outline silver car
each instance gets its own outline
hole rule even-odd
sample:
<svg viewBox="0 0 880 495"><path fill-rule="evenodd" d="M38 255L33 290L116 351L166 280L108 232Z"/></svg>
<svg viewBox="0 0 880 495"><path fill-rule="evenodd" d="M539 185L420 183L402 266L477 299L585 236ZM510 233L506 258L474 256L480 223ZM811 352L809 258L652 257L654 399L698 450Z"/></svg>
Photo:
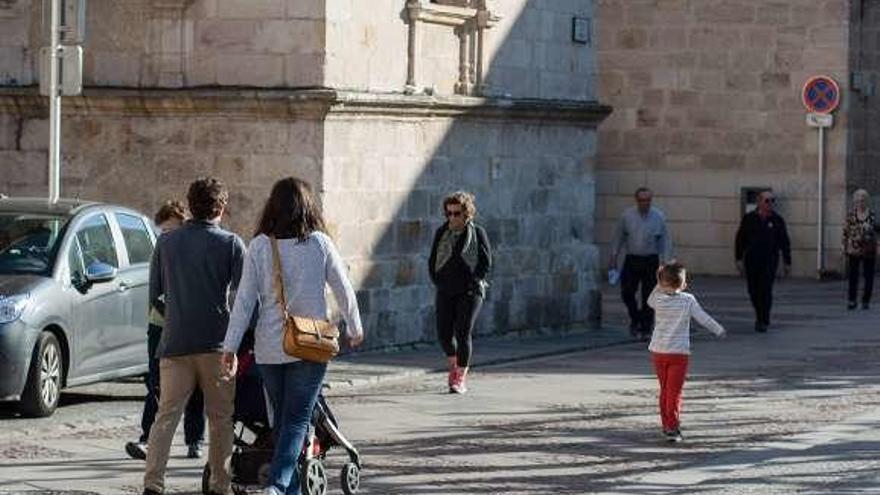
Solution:
<svg viewBox="0 0 880 495"><path fill-rule="evenodd" d="M151 221L138 212L123 207L64 199L51 206L46 199L0 198L0 401L19 401L23 413L35 416L50 416L57 406L61 388L145 373L148 367L146 329L149 264L156 238Z"/></svg>

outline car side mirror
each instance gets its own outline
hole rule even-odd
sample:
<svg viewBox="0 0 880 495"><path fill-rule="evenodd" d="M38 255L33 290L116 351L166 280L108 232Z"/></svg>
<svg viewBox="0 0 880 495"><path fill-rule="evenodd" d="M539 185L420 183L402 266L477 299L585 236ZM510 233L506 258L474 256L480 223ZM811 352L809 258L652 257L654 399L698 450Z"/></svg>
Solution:
<svg viewBox="0 0 880 495"><path fill-rule="evenodd" d="M114 267L108 264L100 262L93 262L87 267L85 276L86 282L92 284L112 281L117 276L117 269Z"/></svg>

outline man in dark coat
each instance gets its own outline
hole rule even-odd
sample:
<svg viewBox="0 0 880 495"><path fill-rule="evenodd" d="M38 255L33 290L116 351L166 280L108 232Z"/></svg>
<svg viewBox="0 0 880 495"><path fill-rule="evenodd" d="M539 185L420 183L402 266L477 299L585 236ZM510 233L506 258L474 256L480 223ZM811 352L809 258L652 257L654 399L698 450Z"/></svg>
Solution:
<svg viewBox="0 0 880 495"><path fill-rule="evenodd" d="M746 276L749 295L756 314L755 331L766 332L769 327L773 285L778 269L780 252L784 260L783 273L786 277L790 273L791 261L790 243L784 219L774 211L775 198L772 191L767 190L759 193L757 208L743 217L736 236L735 253L736 263L738 271Z"/></svg>

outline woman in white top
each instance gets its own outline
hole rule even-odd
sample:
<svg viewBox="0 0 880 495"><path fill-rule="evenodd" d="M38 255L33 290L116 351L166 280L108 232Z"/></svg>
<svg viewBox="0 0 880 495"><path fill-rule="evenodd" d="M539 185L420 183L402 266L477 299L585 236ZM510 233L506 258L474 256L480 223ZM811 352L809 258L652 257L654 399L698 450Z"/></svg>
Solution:
<svg viewBox="0 0 880 495"><path fill-rule="evenodd" d="M341 258L326 231L322 215L309 185L298 178L285 178L276 183L265 206L254 238L249 245L224 344L223 361L228 374L235 374L235 356L256 304L260 301L258 321L255 332L255 355L274 414L275 450L266 494L300 495L300 487L297 461L308 430L311 416L328 364L299 360L283 353L283 318L273 287L273 259L270 236L278 240L289 314L326 320L325 284L333 290L344 318L350 345L357 346L363 341L363 331L355 293L348 278Z"/></svg>

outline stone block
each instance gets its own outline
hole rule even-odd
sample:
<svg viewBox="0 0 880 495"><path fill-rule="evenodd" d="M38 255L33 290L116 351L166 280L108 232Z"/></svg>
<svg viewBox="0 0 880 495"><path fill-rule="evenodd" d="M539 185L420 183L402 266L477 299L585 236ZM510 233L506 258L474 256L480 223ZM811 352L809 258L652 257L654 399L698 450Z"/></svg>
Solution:
<svg viewBox="0 0 880 495"><path fill-rule="evenodd" d="M713 198L715 199L710 199L709 220L720 223L737 223L740 219L742 215L740 203L738 199Z"/></svg>
<svg viewBox="0 0 880 495"><path fill-rule="evenodd" d="M29 51L23 47L11 46L0 46L0 85L17 86L33 82L33 75L29 67L31 55Z"/></svg>
<svg viewBox="0 0 880 495"><path fill-rule="evenodd" d="M771 72L765 72L761 74L761 89L765 91L769 91L789 89L791 88L791 74L786 72L777 73Z"/></svg>
<svg viewBox="0 0 880 495"><path fill-rule="evenodd" d="M0 14L0 46L25 47L29 45L29 33L28 24L16 18L4 18Z"/></svg>
<svg viewBox="0 0 880 495"><path fill-rule="evenodd" d="M286 13L286 0L220 0L218 3L218 16L222 18L233 19L281 19L285 17Z"/></svg>
<svg viewBox="0 0 880 495"><path fill-rule="evenodd" d="M249 53L255 51L254 44L257 37L261 30L262 23L257 20L212 19L197 22L195 26L195 33L194 40L196 52L235 53Z"/></svg>
<svg viewBox="0 0 880 495"><path fill-rule="evenodd" d="M701 22L725 24L749 24L755 22L756 16L756 3L750 0L705 0L694 5L694 13L697 20Z"/></svg>
<svg viewBox="0 0 880 495"><path fill-rule="evenodd" d="M662 27L651 30L648 43L651 48L659 50L685 50L688 46L688 37L686 29L682 27Z"/></svg>
<svg viewBox="0 0 880 495"><path fill-rule="evenodd" d="M775 1L773 2L762 2L757 5L756 23L774 26L784 26L790 24L792 7L789 1ZM799 3L795 9L796 11L802 7Z"/></svg>
<svg viewBox="0 0 880 495"><path fill-rule="evenodd" d="M634 50L643 49L647 47L649 40L648 32L645 28L632 27L629 27L618 30L616 34L614 47L618 49L629 50Z"/></svg>
<svg viewBox="0 0 880 495"><path fill-rule="evenodd" d="M310 19L315 20L324 19L326 10L335 7L333 3L322 0L287 0L286 5L286 13L288 18L297 19Z"/></svg>
<svg viewBox="0 0 880 495"><path fill-rule="evenodd" d="M193 130L191 122L180 120L143 118L131 120L128 126L124 126L125 149L134 152L143 152L161 148L170 151L185 151L193 147Z"/></svg>
<svg viewBox="0 0 880 495"><path fill-rule="evenodd" d="M724 170L725 169L744 170L746 163L746 155L742 154L730 154L712 153L701 156L701 167L705 169L715 170L720 169Z"/></svg>
<svg viewBox="0 0 880 495"><path fill-rule="evenodd" d="M712 25L701 24L697 24L698 27L691 28L688 33L688 46L692 49L700 50L715 49L736 49L743 46L743 42L742 31L736 27Z"/></svg>
<svg viewBox="0 0 880 495"><path fill-rule="evenodd" d="M320 54L323 49L324 41L324 21L312 20L268 20L260 23L253 40L253 49L258 53L270 53L275 54L298 53Z"/></svg>
<svg viewBox="0 0 880 495"><path fill-rule="evenodd" d="M324 79L324 56L321 54L297 54L285 57L284 62L284 81L286 86L294 88L301 87L309 87L322 86Z"/></svg>

